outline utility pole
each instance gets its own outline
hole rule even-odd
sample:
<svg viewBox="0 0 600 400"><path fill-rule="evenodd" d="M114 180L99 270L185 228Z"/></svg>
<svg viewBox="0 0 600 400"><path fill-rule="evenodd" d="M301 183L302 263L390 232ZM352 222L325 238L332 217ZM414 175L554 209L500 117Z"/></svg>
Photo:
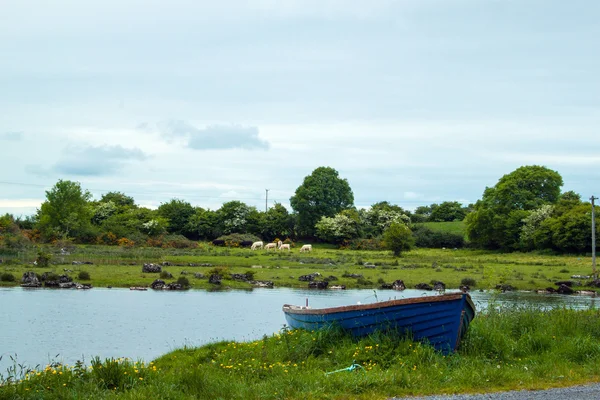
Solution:
<svg viewBox="0 0 600 400"><path fill-rule="evenodd" d="M594 280L598 279L597 275L596 270L596 254L595 221L595 206L594 201L598 199L593 196L589 199L591 200L592 210L592 264Z"/></svg>
<svg viewBox="0 0 600 400"><path fill-rule="evenodd" d="M267 212L268 206L268 195L269 189L265 189L266 193L265 202L265 212Z"/></svg>

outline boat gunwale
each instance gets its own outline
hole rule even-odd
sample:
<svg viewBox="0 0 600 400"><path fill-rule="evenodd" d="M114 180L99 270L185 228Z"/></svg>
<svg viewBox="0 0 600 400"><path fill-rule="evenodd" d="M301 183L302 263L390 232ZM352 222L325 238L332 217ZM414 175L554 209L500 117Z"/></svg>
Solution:
<svg viewBox="0 0 600 400"><path fill-rule="evenodd" d="M353 311L370 310L405 305L436 302L440 302L460 300L465 296L468 303L475 313L475 308L470 296L468 293L458 292L460 293L454 293L439 295L424 296L412 298L392 300L366 304L333 307L316 309L308 308L299 308L301 307L288 304L283 305L283 313L309 315L316 315L329 314Z"/></svg>

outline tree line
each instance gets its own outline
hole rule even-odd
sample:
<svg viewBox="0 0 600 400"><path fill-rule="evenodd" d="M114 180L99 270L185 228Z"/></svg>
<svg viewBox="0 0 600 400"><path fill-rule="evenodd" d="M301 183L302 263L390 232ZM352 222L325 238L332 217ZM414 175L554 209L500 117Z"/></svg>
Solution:
<svg viewBox="0 0 600 400"><path fill-rule="evenodd" d="M384 200L365 210L354 207L354 196L348 181L340 177L335 168L319 167L306 177L290 199L291 212L278 202L264 212L239 201L228 201L215 211L195 206L182 199L172 199L155 209L138 206L133 198L121 192L109 192L96 199L76 181L60 180L46 193L46 199L35 215L20 219L7 214L0 218L0 240L2 245L10 247L26 246L32 242L47 242L70 240L75 242L130 246L136 245L187 246L196 241L236 237L238 242L244 238L252 240L298 239L327 242L358 249L390 248L397 254L416 245L420 247L460 247L467 245L477 248L507 250L552 250L562 252L583 252L591 247L591 206L573 192L561 193L562 178L557 172L541 166L524 166L502 177L494 187L485 189L481 200L467 206L451 201L415 208L414 213ZM464 221L467 239L463 235L431 230L423 222Z"/></svg>

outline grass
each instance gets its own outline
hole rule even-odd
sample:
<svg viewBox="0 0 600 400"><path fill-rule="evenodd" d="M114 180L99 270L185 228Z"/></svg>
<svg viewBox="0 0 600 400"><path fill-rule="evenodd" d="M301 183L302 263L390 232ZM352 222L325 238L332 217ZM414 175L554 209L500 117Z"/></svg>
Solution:
<svg viewBox="0 0 600 400"><path fill-rule="evenodd" d="M447 288L458 288L463 280L475 280L477 288L491 288L498 284L508 284L520 290L535 290L553 286L556 281L569 280L572 275L591 275L591 258L571 255L554 255L531 253L513 253L505 254L487 251L463 249L456 250L430 249L416 249L396 258L388 251L374 251L340 250L327 247L313 246L314 250L310 253L299 253L297 248L289 252L268 252L245 249L216 247L203 243L196 249L122 248L114 246L78 246L68 255L61 256L55 248L50 267L45 268L32 265L37 251L0 254L4 261L0 266L0 274L10 274L17 277L17 281L0 281L0 286L14 286L20 284L20 278L24 272L32 270L39 274L46 272L71 275L75 280L80 272L87 272L92 279L84 282L97 287L115 287L148 286L161 275L157 273L142 273L142 264L150 262L159 263L167 262L175 265L163 266L163 270L171 273L175 282L185 271L192 288L203 289L214 288L207 280L209 272L218 266L226 272L243 274L249 272L254 272L254 279L272 281L278 287L306 288L307 283L297 280L300 276L319 271L324 277L333 276L339 278L335 283L350 288L378 288L381 281L389 283L401 278L408 288L434 280L444 282ZM224 279L221 286L227 288L250 288L250 283ZM94 265L72 265L72 261L89 261ZM363 274L363 279L343 277L351 274ZM201 279L195 278L194 273L204 274L207 278ZM365 268L364 263L374 264L376 268Z"/></svg>
<svg viewBox="0 0 600 400"><path fill-rule="evenodd" d="M148 363L125 360L94 360L88 368L81 362L74 366L52 365L0 378L0 399L140 399L151 398L174 399L377 399L389 397L449 393L471 393L518 389L538 389L571 385L600 380L600 316L596 310L577 311L563 308L543 311L531 308L497 308L492 306L475 318L458 352L447 357L424 344L415 343L394 333L378 333L362 339L355 339L335 329L314 332L283 330L279 333L253 342L219 342L196 348L181 348ZM356 362L363 367L352 372L326 373L346 368Z"/></svg>
<svg viewBox="0 0 600 400"><path fill-rule="evenodd" d="M466 235L466 229L464 221L453 221L449 222L427 222L420 224L434 231L438 231L452 233L464 236Z"/></svg>

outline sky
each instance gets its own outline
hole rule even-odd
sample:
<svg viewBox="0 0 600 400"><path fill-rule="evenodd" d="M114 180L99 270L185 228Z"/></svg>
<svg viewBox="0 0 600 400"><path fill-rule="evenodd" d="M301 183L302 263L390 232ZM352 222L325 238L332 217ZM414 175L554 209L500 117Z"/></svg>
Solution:
<svg viewBox="0 0 600 400"><path fill-rule="evenodd" d="M269 206L278 201L289 208L289 199L306 176L319 166L333 167L351 184L357 208L385 200L408 209L445 201L475 202L504 175L523 165L543 165L559 172L564 180L563 191L574 190L585 199L600 194L600 2L593 0L225 0L101 0L0 0L0 214L33 215L58 179L77 181L97 199L107 192L117 190L133 197L139 205L154 208L176 197L204 208L217 209L225 201L239 200L264 210L267 188Z"/></svg>

